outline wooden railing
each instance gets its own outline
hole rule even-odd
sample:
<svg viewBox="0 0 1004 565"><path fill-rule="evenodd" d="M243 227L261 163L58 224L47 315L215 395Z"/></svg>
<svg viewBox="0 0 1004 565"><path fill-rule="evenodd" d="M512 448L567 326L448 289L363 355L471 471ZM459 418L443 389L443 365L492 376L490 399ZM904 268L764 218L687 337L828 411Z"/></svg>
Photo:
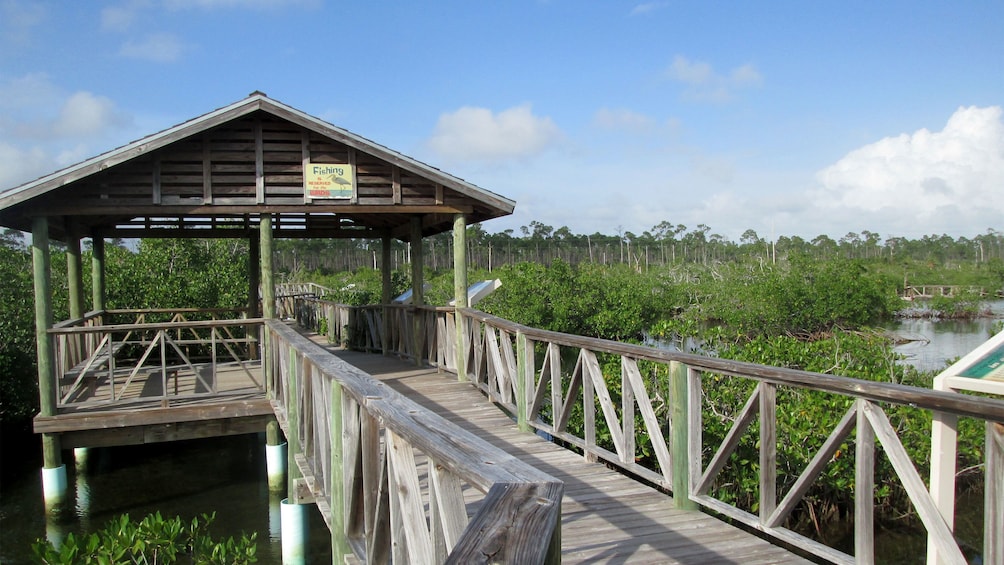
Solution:
<svg viewBox="0 0 1004 565"><path fill-rule="evenodd" d="M340 344L355 350L369 352L383 352L414 360L432 360L431 364L456 369L452 360L455 353L455 337L452 319L454 309L450 307L418 306L405 304L375 305L354 307L303 295L291 297L291 315L300 326L326 336L330 343Z"/></svg>
<svg viewBox="0 0 1004 565"><path fill-rule="evenodd" d="M786 528L785 522L855 430L853 488L855 493L873 493L876 487L876 438L944 563L966 563L964 555L888 418L887 406L898 405L981 420L986 428L985 460L989 474L984 478L987 492L1000 492L1004 474L999 461L1004 451L1000 422L1004 424L1004 401L699 356L533 329L472 310L464 310L466 376L522 424L544 432L582 451L587 458L605 461L723 515L826 560L846 563L874 561L874 496L859 496L854 498L854 557ZM849 406L832 430L820 430L826 437L804 469L788 471L778 457L778 411L794 408L778 403L778 391L817 391L847 398ZM715 480L726 466L747 464L732 458L744 435L755 426L759 430L754 439L758 452L759 486L755 512L712 497ZM723 379L749 381L751 391L735 414L716 415L703 388L725 386ZM999 529L1004 503L999 496L986 496L985 562L1001 555L1004 538ZM727 419L730 429L719 444L707 444L704 432L708 416ZM636 437L649 437L654 463L652 470L636 463L639 453ZM571 414L581 414L582 428L570 429ZM790 485L782 497L777 483ZM636 434L636 424L642 424L645 434ZM619 375L605 376L614 366Z"/></svg>
<svg viewBox="0 0 1004 565"><path fill-rule="evenodd" d="M482 441L435 414L416 405L358 369L342 361L280 322L268 321L266 353L275 410L301 472L332 532L344 535L344 543L334 543L335 561L351 549L364 562L464 563L473 562L539 563L560 561L560 508L563 489L562 483Z"/></svg>
<svg viewBox="0 0 1004 565"><path fill-rule="evenodd" d="M238 377L225 388L235 390L249 387L264 391L264 384L257 374L258 342L262 319L218 319L221 314L232 314L241 310L170 309L118 310L89 313L81 319L63 322L48 331L54 337L58 399L57 407L86 402L99 402L112 406L159 397L165 405L172 400L211 394L220 394L219 377L221 370L229 369ZM181 380L192 380L191 386L178 387ZM131 320L127 323L108 323L123 318ZM159 381L158 386L149 386L151 379Z"/></svg>
<svg viewBox="0 0 1004 565"><path fill-rule="evenodd" d="M322 299L327 295L334 293L333 289L314 283L282 283L275 285L276 314L279 319L291 319L296 318L296 314L295 309L297 300L301 298L314 299Z"/></svg>
<svg viewBox="0 0 1004 565"><path fill-rule="evenodd" d="M830 462L850 451L854 452L853 493L876 490L877 439L895 476L878 479L898 481L944 562L965 563L962 552L889 419L889 406L910 406L916 410L972 418L985 423L984 486L987 493L1004 493L1004 401L893 384L737 362L534 329L469 309L461 309L464 352L461 371L457 370L455 313L449 308L377 306L347 310L357 334L400 336L385 343L384 352L414 359L416 348L424 362L461 374L512 415L524 429L535 429L581 452L590 460L600 460L674 493L679 504L696 503L828 561L870 563L874 558L874 496L854 497L854 557L794 531L785 525ZM778 410L794 409L778 400L780 390L782 401L810 390L845 399L834 428L818 431L815 452L803 469L787 469L788 461L778 460ZM759 468L756 502L747 509L713 497L716 481L727 467L744 464ZM1004 538L998 528L1004 521L1004 503L997 494L985 498L984 562L1004 561ZM705 387L725 386L727 381L746 382L748 391L729 415L710 403ZM734 457L744 437L756 444L757 461L738 462ZM720 441L712 445L704 432L710 417L729 428ZM332 308L306 299L302 308L313 312L315 325ZM369 337L347 343L369 351L379 342ZM425 335L414 340L413 328L421 328ZM809 441L790 438L790 430L782 430L786 441ZM637 438L648 438L643 454Z"/></svg>
<svg viewBox="0 0 1004 565"><path fill-rule="evenodd" d="M957 285L911 285L904 288L903 297L908 300L938 297L954 297L966 294L985 298L988 294L984 287L969 285L971 286Z"/></svg>

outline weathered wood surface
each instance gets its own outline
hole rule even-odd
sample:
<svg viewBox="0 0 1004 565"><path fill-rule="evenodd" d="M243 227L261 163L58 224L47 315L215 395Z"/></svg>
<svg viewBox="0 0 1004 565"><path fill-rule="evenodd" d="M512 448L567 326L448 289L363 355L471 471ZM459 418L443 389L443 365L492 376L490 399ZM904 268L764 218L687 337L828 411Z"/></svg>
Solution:
<svg viewBox="0 0 1004 565"><path fill-rule="evenodd" d="M800 557L703 513L675 509L670 497L597 463L588 463L581 456L553 444L531 433L518 431L517 425L470 384L456 382L455 377L392 358L332 349L336 355L381 380L419 404L454 422L524 462L563 481L566 490L562 502L561 558L565 562L698 563L759 563L806 562Z"/></svg>
<svg viewBox="0 0 1004 565"><path fill-rule="evenodd" d="M281 323L267 323L269 349L266 358L274 382L270 387L276 418L288 437L291 453L335 539L344 539L366 562L408 562L427 563L444 561L448 555L498 555L512 562L546 562L555 541L563 484L544 472L495 447L419 405ZM465 505L467 493L485 500L480 510ZM502 524L497 516L482 515L493 510L497 503L509 520ZM525 499L524 487L538 488L532 500ZM499 485L513 485L517 490L498 489Z"/></svg>
<svg viewBox="0 0 1004 565"><path fill-rule="evenodd" d="M514 418L522 429L533 428L618 469L675 493L689 493L674 500L679 505L696 504L819 558L839 563L868 562L873 546L873 520L858 519L856 557L785 528L787 521L834 456L855 429L866 437L876 436L874 418L859 419L855 408L829 433L829 438L802 472L778 460L778 438L791 430L778 430L778 411L792 408L780 400L801 389L864 401L875 414L884 414L887 402L941 414L1004 423L1004 400L726 360L530 328L474 310L427 307L351 308L302 298L298 310L312 315L304 317L308 326L319 326L322 309L347 309L346 318L355 320L348 343L355 350L374 351L372 340L360 339L373 324L381 325L389 336L383 352L414 360L418 354L430 364L470 379L490 400ZM759 502L750 510L713 497L712 487L724 467L737 465L737 446L755 425L758 429L759 468L764 469L757 490ZM928 511L932 498L926 489L909 487L905 492L940 551L961 559L960 547L945 533L946 525ZM741 401L725 417L706 402L701 391L707 379L712 386L721 379L755 385L744 407ZM657 464L652 470L639 463L635 437L636 415L640 415L652 444ZM862 456L854 461L854 492L873 492L875 459ZM615 377L596 378L596 364L601 354L607 363L618 356L621 362L620 403L612 402ZM702 438L705 416L729 418L730 432L726 438ZM903 449L897 436L887 433L872 440L888 461ZM914 484L915 470L899 457L891 474L880 479ZM665 371L674 364L684 368L679 377L667 388ZM582 415L583 429L571 430L568 424L573 410ZM399 339L414 328L424 328L423 340ZM988 474L986 483L1003 481L1001 471ZM986 528L984 539L999 537L997 530ZM988 498L986 513L1000 513ZM451 348L460 346L464 350L460 356ZM860 513L871 512L864 502Z"/></svg>
<svg viewBox="0 0 1004 565"><path fill-rule="evenodd" d="M39 214L76 217L84 234L99 230L107 237L248 237L260 213L282 214L282 221L276 224L276 236L311 237L378 237L387 233L405 239L412 215L422 214L425 235L450 230L454 213L463 213L476 222L512 213L513 202L427 165L303 113L257 92L245 99L26 184L0 196L0 215L5 225L27 231L31 218ZM306 198L304 167L311 163L342 164L354 167L354 190L348 200ZM52 223L53 236L61 239L65 230L63 223Z"/></svg>

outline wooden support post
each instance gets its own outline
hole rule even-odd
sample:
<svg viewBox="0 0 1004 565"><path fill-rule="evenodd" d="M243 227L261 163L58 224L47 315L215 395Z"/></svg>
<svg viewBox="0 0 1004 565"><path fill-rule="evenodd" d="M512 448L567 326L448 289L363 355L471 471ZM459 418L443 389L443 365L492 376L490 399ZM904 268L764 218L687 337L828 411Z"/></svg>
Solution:
<svg viewBox="0 0 1004 565"><path fill-rule="evenodd" d="M104 238L98 233L92 233L92 309L96 311L105 311L106 286L105 271L105 245Z"/></svg>
<svg viewBox="0 0 1004 565"><path fill-rule="evenodd" d="M287 451L288 455L287 474L288 489L287 496L289 503L296 504L301 503L301 498L296 487L297 483L303 476L295 459L296 455L300 453L301 449L299 430L301 414L299 408L299 396L303 381L307 378L305 369L308 365L300 358L296 349L292 345L288 345L288 395L286 399L287 431Z"/></svg>
<svg viewBox="0 0 1004 565"><path fill-rule="evenodd" d="M266 213L260 214L259 230L260 278L262 305L262 317L268 319L275 319L275 294L273 270L273 239L271 215ZM263 342L262 362L264 369L264 377L266 384L266 392L270 399L273 395L271 388L274 380L273 365L269 356L275 353L270 346L270 333L263 328L262 336Z"/></svg>
<svg viewBox="0 0 1004 565"><path fill-rule="evenodd" d="M688 367L682 363L677 361L670 361L671 396L671 440L672 484L674 507L685 510L696 510L699 506L689 498L690 484L688 450L689 422L688 399Z"/></svg>
<svg viewBox="0 0 1004 565"><path fill-rule="evenodd" d="M259 230L261 269L262 304L263 318L272 319L276 318L275 305L275 294L273 266L274 262L273 253L273 238L271 214L263 213L260 216Z"/></svg>
<svg viewBox="0 0 1004 565"><path fill-rule="evenodd" d="M412 302L414 314L412 320L414 361L420 367L423 363L424 327L422 323L422 313L419 307L424 304L424 258L422 236L422 216L414 216L411 220L411 232L410 236L412 263Z"/></svg>
<svg viewBox="0 0 1004 565"><path fill-rule="evenodd" d="M248 269L248 301L247 305L249 318L255 318L259 317L260 309L260 291L259 291L261 276L263 270L261 266L261 253L260 236L257 238L253 236L248 239L249 246Z"/></svg>
<svg viewBox="0 0 1004 565"><path fill-rule="evenodd" d="M519 330L516 335L516 360L517 364L516 377L516 391L517 423L519 431L530 432L531 428L528 417L530 400L527 392L533 390L533 384L534 364L532 360L533 351L532 345L528 345L527 336ZM458 354L458 367L463 358ZM458 325L460 318L458 313Z"/></svg>
<svg viewBox="0 0 1004 565"><path fill-rule="evenodd" d="M761 523L765 523L776 508L777 502L776 494L777 460L776 409L776 385L765 382L760 382L759 408L761 421L760 422L760 500L758 512Z"/></svg>
<svg viewBox="0 0 1004 565"><path fill-rule="evenodd" d="M984 540L983 563L1004 563L1004 540L1000 534L1004 529L1004 424L986 421L986 430L985 499Z"/></svg>
<svg viewBox="0 0 1004 565"><path fill-rule="evenodd" d="M271 215L263 212L260 216L259 229L259 242L258 249L261 275L260 280L262 307L262 317L269 319L275 319L275 294L273 270L273 239ZM271 346L271 337L267 326L263 326L261 335L262 343L262 364L266 386L266 393L269 398L273 398L275 394L272 390L274 365L272 356L277 354ZM266 428L266 439L267 445L276 446L282 442L279 424L274 420L270 420ZM287 476L293 471L287 469Z"/></svg>
<svg viewBox="0 0 1004 565"><path fill-rule="evenodd" d="M66 255L67 259L68 301L70 319L80 319L83 315L83 290L80 236L76 224L73 220L68 220L67 247Z"/></svg>
<svg viewBox="0 0 1004 565"><path fill-rule="evenodd" d="M337 380L332 380L330 393L331 427L329 431L331 455L330 498L331 526L331 541L332 563L337 564L345 563L345 557L353 553L348 543L346 524L343 437L344 420L348 402L344 397L341 385Z"/></svg>
<svg viewBox="0 0 1004 565"><path fill-rule="evenodd" d="M68 298L68 309L69 319L81 319L84 314L83 285L81 247L78 225L72 218L66 218L67 229L66 248ZM67 364L73 366L88 355L84 353L84 343L88 336L80 335L64 336L62 358L71 361Z"/></svg>
<svg viewBox="0 0 1004 565"><path fill-rule="evenodd" d="M454 248L454 274L455 308L454 314L456 347L455 348L455 358L458 380L463 381L468 380L465 364L466 354L464 348L464 323L461 309L469 307L467 291L468 284L466 250L466 217L459 213L454 216L453 236Z"/></svg>
<svg viewBox="0 0 1004 565"><path fill-rule="evenodd" d="M48 219L44 217L35 217L32 226L32 252L35 304L35 314L38 384L40 404L40 415L45 416L55 416L57 408L57 392L53 343L48 331L52 325L52 305ZM47 469L59 468L62 464L60 438L55 434L43 434L43 467Z"/></svg>
<svg viewBox="0 0 1004 565"><path fill-rule="evenodd" d="M391 252L391 239L389 235L384 235L381 239L381 298L383 323L381 326L381 348L382 354L388 355L390 346L390 325L391 325L389 305L392 301Z"/></svg>
<svg viewBox="0 0 1004 565"><path fill-rule="evenodd" d="M857 399L858 404L855 445L856 449L855 478L854 493L855 505L854 528L855 549L854 554L856 563L864 565L874 563L874 497L875 479L874 475L875 463L875 433L866 415L866 399Z"/></svg>

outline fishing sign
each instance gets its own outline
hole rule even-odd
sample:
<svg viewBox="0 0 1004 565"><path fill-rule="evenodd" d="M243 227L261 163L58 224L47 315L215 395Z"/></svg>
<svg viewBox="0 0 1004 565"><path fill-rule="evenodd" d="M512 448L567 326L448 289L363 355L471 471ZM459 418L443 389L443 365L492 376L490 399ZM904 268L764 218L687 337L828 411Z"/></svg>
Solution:
<svg viewBox="0 0 1004 565"><path fill-rule="evenodd" d="M327 164L307 163L304 169L304 185L306 196L310 199L349 199L353 197L354 177L354 171L352 165L342 164Z"/></svg>

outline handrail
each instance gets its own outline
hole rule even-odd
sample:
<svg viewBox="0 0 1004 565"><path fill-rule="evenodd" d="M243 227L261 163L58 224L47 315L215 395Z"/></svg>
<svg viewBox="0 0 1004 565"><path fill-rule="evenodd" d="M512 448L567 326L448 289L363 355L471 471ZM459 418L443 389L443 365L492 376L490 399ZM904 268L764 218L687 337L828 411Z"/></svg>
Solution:
<svg viewBox="0 0 1004 565"><path fill-rule="evenodd" d="M276 291L276 296L301 295L310 294L320 298L326 294L333 294L335 290L313 282L306 283L280 283L275 285Z"/></svg>
<svg viewBox="0 0 1004 565"><path fill-rule="evenodd" d="M989 463L1004 457L1004 400L740 362L531 328L472 309L360 307L335 306L304 298L299 307L317 325L330 310L343 309L354 322L348 345L365 350L374 350L372 335L387 337L374 348L446 369L468 379L515 418L523 429L537 429L581 451L589 460L601 460L670 491L680 506L696 503L821 558L838 563L853 563L856 558L783 527L784 523L845 444L854 445L854 493L869 492L876 487L876 438L941 557L955 563L963 558L948 521L942 516L888 419L886 404L986 421L987 490L1004 481L1003 465ZM785 390L815 391L846 398L846 410L833 428L820 430L825 439L805 467L779 476L777 411L787 409L777 392ZM754 426L759 426L759 501L754 512L715 498L710 494L716 478L730 464L743 437ZM705 443L705 418L713 416L704 388L718 378L747 380L753 388L739 403L734 414L718 414L730 428L720 444ZM859 562L870 562L874 551L872 497L856 497L855 550ZM1004 501L986 499L987 528L1004 520ZM637 463L636 435L651 441L652 468ZM1003 553L999 533L989 529L984 533L987 557ZM619 357L620 377L603 372ZM571 430L569 424L574 412L581 421L581 429ZM458 331L462 336L462 353L456 354ZM778 484L787 485L787 493L778 492ZM646 432L636 434L636 424Z"/></svg>
<svg viewBox="0 0 1004 565"><path fill-rule="evenodd" d="M192 329L201 329L213 327L236 327L262 324L266 320L262 318L246 318L248 319L224 320L201 320L174 322L146 323L112 324L99 326L50 328L47 333L58 335L85 334L89 333L122 332L145 330Z"/></svg>
<svg viewBox="0 0 1004 565"><path fill-rule="evenodd" d="M1004 400L999 400L963 395L893 383L878 382L833 375L717 358L562 333L528 327L472 309L460 309L465 317L514 333L520 332L533 339L561 345L578 347L660 362L676 361L696 369L735 376L749 376L773 383L854 396L874 401L905 405L964 416L993 420L1004 423Z"/></svg>
<svg viewBox="0 0 1004 565"><path fill-rule="evenodd" d="M329 509L329 525L334 532L343 534L358 556L367 562L395 561L462 563L492 555L492 562L553 562L560 558L560 510L563 484L418 405L279 322L266 321L274 407L294 452L320 505ZM468 519L462 487L465 483L484 494L476 514ZM392 541L392 532L404 533ZM424 486L419 478L427 474Z"/></svg>
<svg viewBox="0 0 1004 565"><path fill-rule="evenodd" d="M466 370L472 381L526 425L551 434L584 451L587 458L602 460L672 490L677 500L689 500L824 559L837 563L870 562L874 551L873 497L855 497L855 558L784 527L785 522L855 429L854 493L872 492L876 485L876 438L944 562L965 563L962 551L889 420L884 404L902 405L938 413L977 418L987 423L985 458L1001 458L1001 439L991 440L1004 420L1004 404L1001 400L706 357L529 328L474 310L460 310L465 326ZM783 497L779 496L778 423L778 389L801 389L836 394L853 401L828 436L805 468L787 477L794 480ZM716 476L731 462L743 436L755 422L759 424L759 502L752 512L711 496ZM719 377L749 379L755 384L720 445L703 441L707 398L702 390L706 380ZM655 473L635 463L635 413L640 412L657 461ZM602 353L621 357L621 402L619 406L609 386L617 380L604 375L596 358ZM656 382L646 383L637 363L643 360L666 366L669 387ZM662 387L671 429L662 429L653 406L652 386ZM986 556L999 555L1002 541L988 519L984 535ZM581 436L568 428L569 415L577 405L585 418ZM574 370L562 370L560 349L578 349ZM986 513L999 521L1004 502L987 497ZM997 469L986 478L987 488L1004 480L1004 471ZM610 437L609 448L597 444L601 421ZM545 352L542 363L534 362L535 343ZM550 415L541 411L549 404Z"/></svg>
<svg viewBox="0 0 1004 565"><path fill-rule="evenodd" d="M264 391L263 383L257 374L258 340L257 329L263 325L264 319L206 320L185 320L184 313L205 312L201 309L163 309L159 313L173 313L172 322L95 325L61 325L48 330L54 341L56 368L54 375L58 406L87 403L100 403L110 408L158 397L165 408L174 400L207 395L226 394L248 389ZM106 311L89 317L87 323L99 322L107 315L123 311ZM219 369L232 372L221 390ZM139 321L152 310L128 311L139 315ZM159 387L146 387L151 379L159 380Z"/></svg>

